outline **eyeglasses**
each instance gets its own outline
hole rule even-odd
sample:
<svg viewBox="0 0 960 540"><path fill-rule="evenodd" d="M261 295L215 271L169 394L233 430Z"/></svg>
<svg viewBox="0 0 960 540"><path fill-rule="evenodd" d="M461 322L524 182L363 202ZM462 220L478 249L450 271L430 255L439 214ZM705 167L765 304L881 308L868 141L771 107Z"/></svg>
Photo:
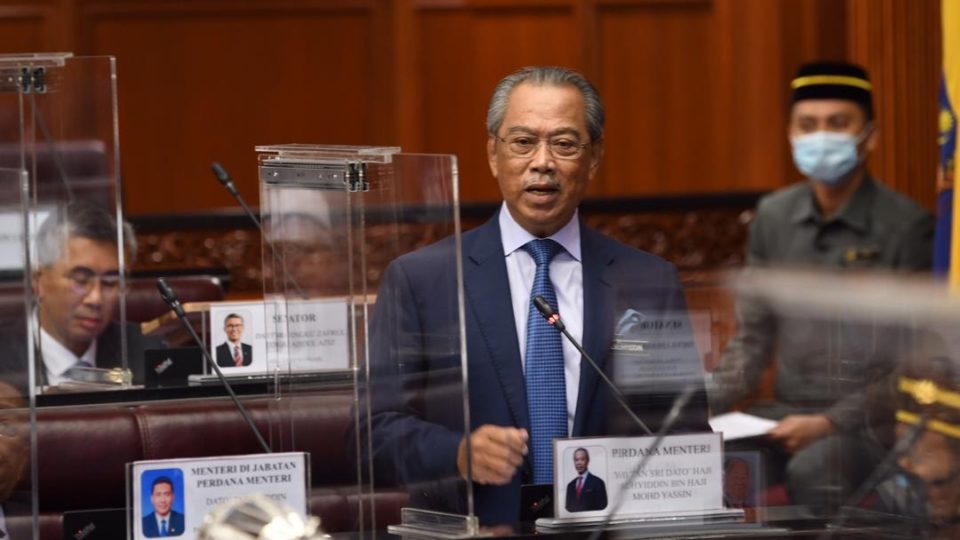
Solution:
<svg viewBox="0 0 960 540"><path fill-rule="evenodd" d="M79 296L85 296L93 290L95 284L99 282L102 296L114 296L118 294L120 290L120 274L112 273L98 275L92 270L88 268L75 268L66 274L66 278L71 282L71 286L74 293Z"/></svg>
<svg viewBox="0 0 960 540"><path fill-rule="evenodd" d="M545 142L551 155L558 159L576 159L580 157L583 151L590 143L580 143L576 140L568 137L556 137L545 139L530 135L516 134L504 138L494 135L500 141L506 144L509 151L514 157L523 158L531 157L539 149L541 142Z"/></svg>

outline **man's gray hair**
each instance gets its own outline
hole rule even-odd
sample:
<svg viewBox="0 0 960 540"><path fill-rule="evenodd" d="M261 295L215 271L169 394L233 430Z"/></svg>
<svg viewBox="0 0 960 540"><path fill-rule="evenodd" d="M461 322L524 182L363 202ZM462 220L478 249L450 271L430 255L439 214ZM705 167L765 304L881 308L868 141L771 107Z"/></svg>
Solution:
<svg viewBox="0 0 960 540"><path fill-rule="evenodd" d="M605 114L603 104L595 87L581 74L568 68L552 66L534 66L524 68L503 78L497 85L493 93L487 112L487 131L496 136L502 124L511 92L517 86L525 82L538 86L573 86L579 90L585 101L587 130L593 143L602 139L605 125Z"/></svg>
<svg viewBox="0 0 960 540"><path fill-rule="evenodd" d="M117 246L117 234L118 230L115 216L99 206L84 202L71 202L52 211L38 229L36 239L36 260L39 267L46 267L55 264L63 254L64 247L70 238L80 237ZM123 237L127 256L130 261L136 259L137 243L132 227L128 222L123 222Z"/></svg>

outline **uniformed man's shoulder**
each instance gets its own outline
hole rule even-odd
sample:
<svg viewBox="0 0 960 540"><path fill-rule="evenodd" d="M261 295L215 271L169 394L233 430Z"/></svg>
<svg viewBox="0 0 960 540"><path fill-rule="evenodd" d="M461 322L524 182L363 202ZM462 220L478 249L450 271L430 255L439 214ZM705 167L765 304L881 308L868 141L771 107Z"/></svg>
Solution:
<svg viewBox="0 0 960 540"><path fill-rule="evenodd" d="M888 218L900 222L909 223L917 220L930 218L931 214L912 199L888 187L880 181L873 180L877 191L874 201L874 207L875 215L881 219Z"/></svg>

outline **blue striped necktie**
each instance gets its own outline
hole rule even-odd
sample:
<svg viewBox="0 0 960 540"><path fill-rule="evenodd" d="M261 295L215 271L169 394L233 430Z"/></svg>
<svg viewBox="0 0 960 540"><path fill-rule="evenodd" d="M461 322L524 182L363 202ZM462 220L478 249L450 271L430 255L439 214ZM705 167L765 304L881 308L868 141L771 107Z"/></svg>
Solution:
<svg viewBox="0 0 960 540"><path fill-rule="evenodd" d="M541 296L557 311L558 302L549 274L550 261L564 248L556 242L548 239L536 239L524 245L523 249L529 253L536 263L536 272L530 298L527 326L525 368L527 399L531 429L530 435L534 476L534 484L548 484L553 482L553 439L567 437L567 411L563 353L560 333L549 325L537 310L532 301L535 296Z"/></svg>

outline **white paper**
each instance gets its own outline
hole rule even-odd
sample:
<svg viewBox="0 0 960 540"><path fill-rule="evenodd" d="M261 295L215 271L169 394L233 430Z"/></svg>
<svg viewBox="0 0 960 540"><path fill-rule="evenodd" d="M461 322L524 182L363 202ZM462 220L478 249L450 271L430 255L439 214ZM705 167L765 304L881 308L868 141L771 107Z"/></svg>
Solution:
<svg viewBox="0 0 960 540"><path fill-rule="evenodd" d="M731 412L712 417L709 421L712 429L716 432L722 432L726 441L764 435L777 425L777 421L764 418L740 412Z"/></svg>

